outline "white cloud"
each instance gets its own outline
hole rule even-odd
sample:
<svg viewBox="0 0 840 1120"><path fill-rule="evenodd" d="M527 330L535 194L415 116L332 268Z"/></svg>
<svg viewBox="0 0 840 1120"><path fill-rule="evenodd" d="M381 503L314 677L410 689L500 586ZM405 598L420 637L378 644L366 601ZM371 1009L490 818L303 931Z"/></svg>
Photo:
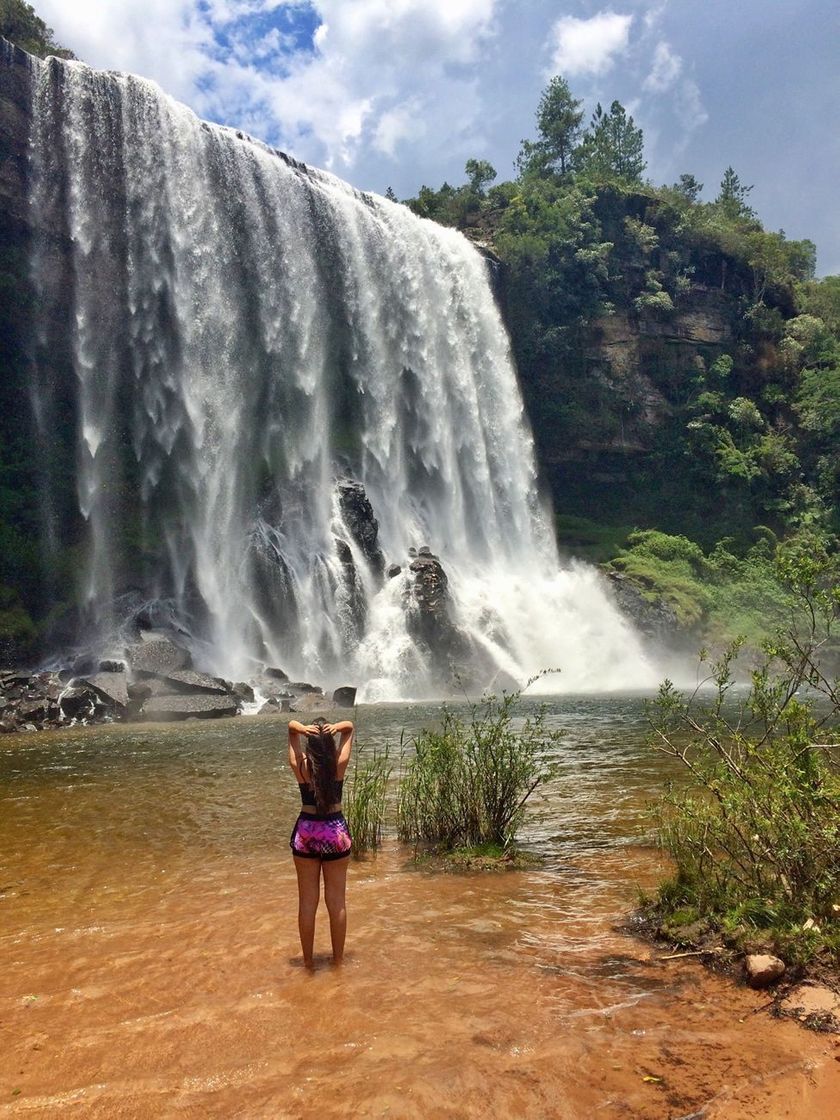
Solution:
<svg viewBox="0 0 840 1120"><path fill-rule="evenodd" d="M603 74L613 66L617 56L625 52L628 46L630 28L633 21L633 15L623 15L607 10L597 13L587 20L571 16L561 17L552 28L554 48L551 58L553 70L567 76L590 74L595 75Z"/></svg>
<svg viewBox="0 0 840 1120"><path fill-rule="evenodd" d="M496 0L167 0L73 0L40 0L39 9L61 40L92 65L131 71L151 78L203 115L233 121L245 128L258 127L263 136L301 158L340 170L350 168L364 148L394 156L399 145L428 118L444 119L457 104L460 127L474 123L465 114L478 114L475 67L493 36ZM308 18L314 31L309 49L295 50L295 38L284 29L265 30L265 16Z"/></svg>
<svg viewBox="0 0 840 1120"><path fill-rule="evenodd" d="M709 120L709 115L703 103L699 87L693 79L687 79L680 84L676 98L676 114L681 125L687 132L691 132L705 124Z"/></svg>
<svg viewBox="0 0 840 1120"><path fill-rule="evenodd" d="M673 52L669 44L663 40L657 44L654 54L652 68L643 83L643 88L652 92L664 92L673 86L682 71L683 63L682 58Z"/></svg>

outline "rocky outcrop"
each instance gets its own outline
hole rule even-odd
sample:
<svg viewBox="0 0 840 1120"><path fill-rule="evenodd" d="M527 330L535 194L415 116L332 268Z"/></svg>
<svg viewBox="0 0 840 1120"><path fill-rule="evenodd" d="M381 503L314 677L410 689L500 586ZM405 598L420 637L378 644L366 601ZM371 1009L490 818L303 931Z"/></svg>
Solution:
<svg viewBox="0 0 840 1120"><path fill-rule="evenodd" d="M338 503L342 518L349 534L360 550L373 571L381 576L385 563L378 541L379 524L374 514L373 508L361 483L351 479L342 479L337 482Z"/></svg>
<svg viewBox="0 0 840 1120"><path fill-rule="evenodd" d="M411 548L408 568L411 578L406 584L407 628L415 642L424 652L441 688L448 692L458 685L469 688L483 688L495 669L454 621L447 577L440 560L427 545L415 550Z"/></svg>
<svg viewBox="0 0 840 1120"><path fill-rule="evenodd" d="M680 626L676 611L660 597L643 593L642 589L623 573L608 570L607 575L618 606L622 612L629 618L637 630L647 638L661 645L679 644L686 637Z"/></svg>
<svg viewBox="0 0 840 1120"><path fill-rule="evenodd" d="M166 721L183 720L189 718L216 718L222 716L233 716L238 713L239 705L236 697L231 694L221 696L204 692L199 694L175 694L152 697L143 703L142 713L143 719Z"/></svg>

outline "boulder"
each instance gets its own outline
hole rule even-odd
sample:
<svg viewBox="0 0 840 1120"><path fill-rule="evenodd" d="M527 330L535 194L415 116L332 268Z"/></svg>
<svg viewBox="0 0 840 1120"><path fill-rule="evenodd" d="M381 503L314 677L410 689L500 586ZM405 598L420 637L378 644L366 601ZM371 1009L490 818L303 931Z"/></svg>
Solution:
<svg viewBox="0 0 840 1120"><path fill-rule="evenodd" d="M129 701L126 674L122 672L102 672L89 677L80 678L79 683L93 690L101 700L108 705L123 708L127 706Z"/></svg>
<svg viewBox="0 0 840 1120"><path fill-rule="evenodd" d="M227 694L231 691L224 680L200 673L190 669L174 670L159 674L159 679L171 686L170 691L174 693L179 692L207 692L217 694Z"/></svg>
<svg viewBox="0 0 840 1120"><path fill-rule="evenodd" d="M401 566L397 564L392 564L388 566L386 574L388 579L392 579L401 574L402 570Z"/></svg>
<svg viewBox="0 0 840 1120"><path fill-rule="evenodd" d="M262 715L268 715L279 714L284 711L288 711L288 702L286 702L287 706L285 708L281 706L276 702L272 700L269 700L262 705L257 714Z"/></svg>
<svg viewBox="0 0 840 1120"><path fill-rule="evenodd" d="M324 697L319 693L311 693L295 697L292 702L289 710L302 712L323 711L327 707Z"/></svg>
<svg viewBox="0 0 840 1120"><path fill-rule="evenodd" d="M47 718L48 711L47 700L43 696L21 701L18 707L18 715L21 720L30 721L43 719Z"/></svg>
<svg viewBox="0 0 840 1120"><path fill-rule="evenodd" d="M177 670L189 669L191 662L191 658L189 652L166 638L157 637L148 641L143 633L141 642L129 648L127 655L129 666L134 673L158 676Z"/></svg>
<svg viewBox="0 0 840 1120"><path fill-rule="evenodd" d="M323 696L323 689L306 682L290 682L289 689L296 694L318 694L318 696Z"/></svg>
<svg viewBox="0 0 840 1120"><path fill-rule="evenodd" d="M240 701L251 703L255 701L255 695L253 687L249 684L245 682L236 682L232 684L231 691Z"/></svg>
<svg viewBox="0 0 840 1120"><path fill-rule="evenodd" d="M206 693L200 694L187 694L152 696L143 703L141 714L144 718L161 721L172 721L186 719L190 717L201 718L214 718L237 715L238 703L235 697L228 695L223 696Z"/></svg>
<svg viewBox="0 0 840 1120"><path fill-rule="evenodd" d="M334 690L332 697L332 702L335 707L342 708L351 708L355 706L355 701L357 689L351 686L342 686Z"/></svg>
<svg viewBox="0 0 840 1120"><path fill-rule="evenodd" d="M378 543L378 522L363 486L357 481L350 479L344 479L337 482L338 503L342 518L349 534L357 545L373 571L381 576L384 569L384 558Z"/></svg>
<svg viewBox="0 0 840 1120"><path fill-rule="evenodd" d="M125 672L126 665L122 660L110 659L104 659L99 661L98 667L100 672L104 672L121 673Z"/></svg>
<svg viewBox="0 0 840 1120"><path fill-rule="evenodd" d="M746 958L744 964L747 983L752 987L758 989L769 987L778 981L784 975L786 968L785 963L779 958L769 954L749 954Z"/></svg>
<svg viewBox="0 0 840 1120"><path fill-rule="evenodd" d="M67 720L88 718L93 716L99 697L90 687L79 684L68 687L63 691L59 701L60 714Z"/></svg>
<svg viewBox="0 0 840 1120"><path fill-rule="evenodd" d="M288 681L288 675L281 669L274 667L266 667L263 671L262 675L273 680Z"/></svg>

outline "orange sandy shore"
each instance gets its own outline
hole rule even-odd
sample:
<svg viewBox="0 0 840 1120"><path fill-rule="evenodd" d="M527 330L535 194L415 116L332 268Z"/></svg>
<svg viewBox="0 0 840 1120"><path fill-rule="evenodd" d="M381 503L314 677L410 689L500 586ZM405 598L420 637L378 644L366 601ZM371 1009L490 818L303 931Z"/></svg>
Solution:
<svg viewBox="0 0 840 1120"><path fill-rule="evenodd" d="M374 860L353 864L350 875L350 951L344 968L334 971L324 955L312 976L301 968L297 943L293 871L287 854L233 860L209 854L197 873L194 861L173 864L138 896L94 892L91 903L77 882L17 929L14 896L2 900L0 996L0 1115L52 1118L264 1117L539 1118L631 1117L635 1120L675 1120L682 1117L836 1120L840 1117L840 1037L810 1033L791 1021L774 1021L760 1009L766 998L708 973L693 961L661 962L648 945L613 931L615 901L594 894L586 914L570 903L569 884L592 873L585 859L568 869L471 875L433 874L408 870L404 855L392 845ZM598 856L597 878L622 875L629 859L626 851ZM326 951L326 914L320 916L317 949Z"/></svg>

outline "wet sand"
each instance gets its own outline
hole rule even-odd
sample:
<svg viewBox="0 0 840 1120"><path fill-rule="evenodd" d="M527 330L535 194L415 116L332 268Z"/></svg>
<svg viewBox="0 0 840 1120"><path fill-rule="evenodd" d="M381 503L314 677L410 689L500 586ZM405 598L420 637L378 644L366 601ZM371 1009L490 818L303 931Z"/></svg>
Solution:
<svg viewBox="0 0 840 1120"><path fill-rule="evenodd" d="M296 938L294 877L286 854L249 859L233 870L228 859L208 858L200 875L176 862L132 905L88 904L82 888L54 909L65 925L3 935L5 967L0 976L0 1115L43 1117L418 1117L625 1117L660 1120L701 1113L704 1117L834 1120L840 1115L840 1039L814 1034L756 1011L766 998L711 975L692 961L659 962L648 945L612 930L610 897L595 893L585 914L573 906L582 885L611 871L620 889L632 893L626 870L652 870L649 851L624 852L594 874L584 861L563 871L443 875L407 870L404 853L392 844L376 858L351 868L349 956L340 971L328 964L325 914L319 922L316 972L302 970Z"/></svg>

